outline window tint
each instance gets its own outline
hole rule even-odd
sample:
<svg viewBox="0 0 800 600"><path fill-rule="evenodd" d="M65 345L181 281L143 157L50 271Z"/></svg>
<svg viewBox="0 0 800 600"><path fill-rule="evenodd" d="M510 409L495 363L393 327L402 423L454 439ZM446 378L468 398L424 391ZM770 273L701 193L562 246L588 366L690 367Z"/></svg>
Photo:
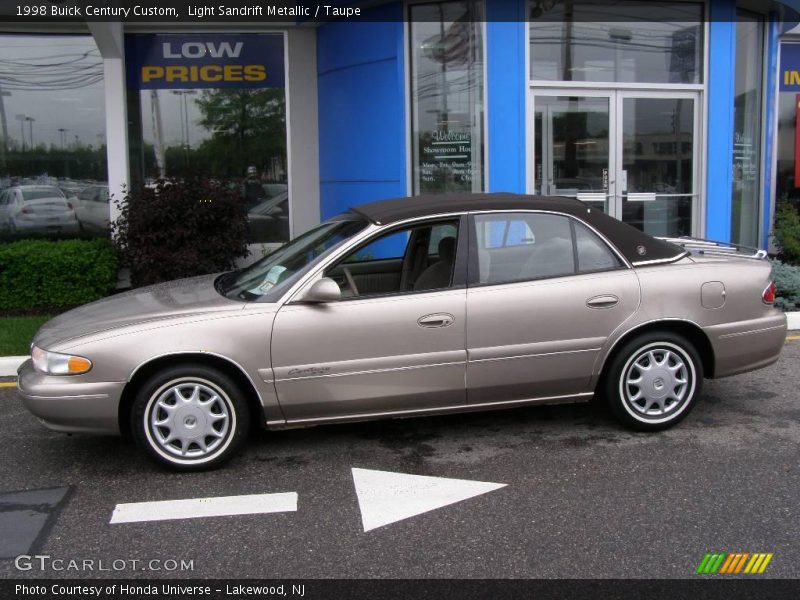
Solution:
<svg viewBox="0 0 800 600"><path fill-rule="evenodd" d="M403 230L380 237L360 248L355 252L346 258L345 262L351 263L381 260L401 259L405 254L406 248L409 238L409 231Z"/></svg>
<svg viewBox="0 0 800 600"><path fill-rule="evenodd" d="M478 258L478 279L480 283L493 284L575 274L575 262L569 218L556 215L540 214L508 213L495 215L479 215L475 217Z"/></svg>
<svg viewBox="0 0 800 600"><path fill-rule="evenodd" d="M578 265L579 271L583 273L614 269L622 266L621 262L605 243L600 238L581 223L575 222L576 243L578 256Z"/></svg>
<svg viewBox="0 0 800 600"><path fill-rule="evenodd" d="M455 238L457 235L457 228L454 224L446 223L433 226L431 232L428 248L428 252L429 256L437 256L439 252L439 242L446 237L451 237Z"/></svg>

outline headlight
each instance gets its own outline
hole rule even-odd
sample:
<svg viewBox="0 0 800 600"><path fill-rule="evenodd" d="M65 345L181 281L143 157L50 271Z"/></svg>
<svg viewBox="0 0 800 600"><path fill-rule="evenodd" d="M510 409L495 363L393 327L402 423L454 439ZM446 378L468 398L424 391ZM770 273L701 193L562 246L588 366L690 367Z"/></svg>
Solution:
<svg viewBox="0 0 800 600"><path fill-rule="evenodd" d="M75 375L88 372L92 367L91 361L84 357L69 355L46 351L33 345L31 354L34 367L41 372L50 375Z"/></svg>

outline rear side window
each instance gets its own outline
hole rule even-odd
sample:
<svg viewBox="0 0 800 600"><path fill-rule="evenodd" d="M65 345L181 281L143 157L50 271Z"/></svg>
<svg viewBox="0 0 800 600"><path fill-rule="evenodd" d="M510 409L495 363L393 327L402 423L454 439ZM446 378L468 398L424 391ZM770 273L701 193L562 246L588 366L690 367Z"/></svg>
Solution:
<svg viewBox="0 0 800 600"><path fill-rule="evenodd" d="M622 266L620 260L600 238L586 226L578 222L574 222L579 272L586 273L616 269Z"/></svg>
<svg viewBox="0 0 800 600"><path fill-rule="evenodd" d="M500 213L475 215L477 261L473 261L472 268L477 270L477 284L498 284L612 270L623 266L620 260L602 239L586 226L578 221L565 216L542 213Z"/></svg>
<svg viewBox="0 0 800 600"><path fill-rule="evenodd" d="M575 274L576 261L569 218L557 215L530 213L501 213L488 215L476 215L475 219L478 260L478 283L495 284L562 276Z"/></svg>

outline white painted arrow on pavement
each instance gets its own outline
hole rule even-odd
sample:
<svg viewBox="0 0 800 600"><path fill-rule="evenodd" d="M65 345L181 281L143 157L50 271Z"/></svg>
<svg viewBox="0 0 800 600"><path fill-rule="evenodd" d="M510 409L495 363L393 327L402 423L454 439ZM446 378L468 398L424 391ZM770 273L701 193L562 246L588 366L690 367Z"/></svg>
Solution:
<svg viewBox="0 0 800 600"><path fill-rule="evenodd" d="M145 502L117 504L111 516L110 524L150 521L241 515L297 511L297 492L261 494Z"/></svg>
<svg viewBox="0 0 800 600"><path fill-rule="evenodd" d="M352 472L365 532L392 523L502 488L507 484L415 475L365 469L353 468Z"/></svg>

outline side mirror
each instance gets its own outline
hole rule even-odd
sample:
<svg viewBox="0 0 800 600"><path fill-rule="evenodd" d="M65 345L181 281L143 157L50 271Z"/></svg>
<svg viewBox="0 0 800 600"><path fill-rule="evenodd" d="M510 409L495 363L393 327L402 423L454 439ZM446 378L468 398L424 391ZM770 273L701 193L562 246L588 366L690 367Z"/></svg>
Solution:
<svg viewBox="0 0 800 600"><path fill-rule="evenodd" d="M322 277L311 286L301 298L302 302L315 303L324 303L337 301L341 299L341 291L338 284L332 279L327 277Z"/></svg>

